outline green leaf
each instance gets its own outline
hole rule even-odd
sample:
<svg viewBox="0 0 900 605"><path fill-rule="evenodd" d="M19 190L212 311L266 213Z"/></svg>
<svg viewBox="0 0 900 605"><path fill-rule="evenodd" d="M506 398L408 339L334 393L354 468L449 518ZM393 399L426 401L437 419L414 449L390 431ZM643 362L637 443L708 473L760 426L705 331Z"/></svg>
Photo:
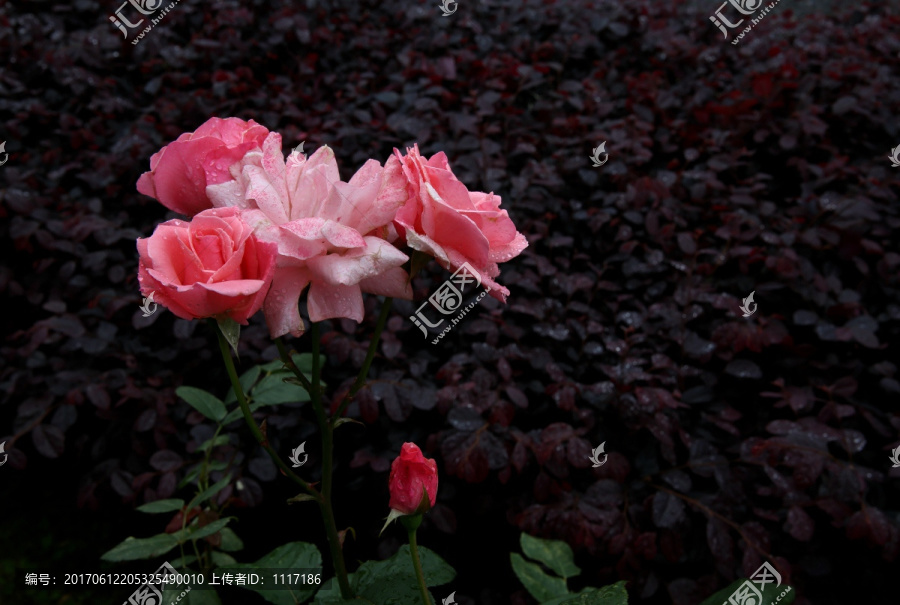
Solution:
<svg viewBox="0 0 900 605"><path fill-rule="evenodd" d="M197 448L197 451L204 452L208 449L220 446L228 443L230 438L229 435L219 435L214 439L210 439L206 441Z"/></svg>
<svg viewBox="0 0 900 605"><path fill-rule="evenodd" d="M219 547L222 551L235 552L243 549L243 543L233 530L227 527L226 527L221 530L221 543Z"/></svg>
<svg viewBox="0 0 900 605"><path fill-rule="evenodd" d="M568 594L568 590L564 579L546 574L538 564L526 560L517 553L511 553L511 563L514 572L528 592L541 603L548 600Z"/></svg>
<svg viewBox="0 0 900 605"><path fill-rule="evenodd" d="M261 405L274 405L288 403L305 402L310 400L310 396L303 387L287 383L282 379L289 378L294 375L286 371L272 373L262 378L252 391L254 400Z"/></svg>
<svg viewBox="0 0 900 605"><path fill-rule="evenodd" d="M179 557L171 562L172 567L178 570L186 567L196 561L197 557L194 555L187 555L183 558Z"/></svg>
<svg viewBox="0 0 900 605"><path fill-rule="evenodd" d="M243 392L246 396L258 379L262 371L260 365L255 365L241 375L239 379ZM237 402L237 397L233 388L230 388L224 400L226 406Z"/></svg>
<svg viewBox="0 0 900 605"><path fill-rule="evenodd" d="M176 394L194 408L206 417L217 422L221 421L225 416L227 412L227 408L223 402L213 395L204 390L188 386L182 386L176 389Z"/></svg>
<svg viewBox="0 0 900 605"><path fill-rule="evenodd" d="M393 557L383 561L368 561L362 564L354 575L356 582L355 593L381 605L416 605L422 601L408 545L403 545ZM456 575L455 570L438 555L429 549L420 546L418 550L426 585L430 587L446 584L452 581Z"/></svg>
<svg viewBox="0 0 900 605"><path fill-rule="evenodd" d="M796 592L791 586L783 584L777 587L773 584L766 584L765 588L762 592L762 603L773 603L783 592L787 592L778 603L778 605L790 605L794 600L796 596ZM732 584L704 600L700 605L720 605L729 601L729 597L745 582L750 580L746 579L735 580Z"/></svg>
<svg viewBox="0 0 900 605"><path fill-rule="evenodd" d="M107 561L123 561L153 558L165 554L177 546L178 542L174 535L168 534L159 534L152 537L139 539L132 537L128 537L121 543L102 555L101 559Z"/></svg>
<svg viewBox="0 0 900 605"><path fill-rule="evenodd" d="M311 380L312 364L312 354L308 353L299 354L295 352L291 357L298 369ZM281 359L277 359L261 366L262 370L268 373L283 370L288 371Z"/></svg>
<svg viewBox="0 0 900 605"><path fill-rule="evenodd" d="M236 565L237 561L230 555L226 553L213 550L211 553L211 558L213 563L218 566L229 566Z"/></svg>
<svg viewBox="0 0 900 605"><path fill-rule="evenodd" d="M180 510L184 507L185 502L181 499L164 499L144 504L136 509L141 512L150 513L165 513Z"/></svg>
<svg viewBox="0 0 900 605"><path fill-rule="evenodd" d="M582 570L575 565L573 551L565 541L542 539L523 533L520 537L520 542L524 555L529 558L544 564L562 578L569 578L579 574Z"/></svg>
<svg viewBox="0 0 900 605"><path fill-rule="evenodd" d="M317 605L379 605L372 601L357 595L357 598L353 600L344 600L341 595L339 585L335 578L331 578L323 582L322 586L316 594L313 602ZM354 585L353 578L355 574L347 574L352 588ZM415 604L416 605L421 605L421 596Z"/></svg>
<svg viewBox="0 0 900 605"><path fill-rule="evenodd" d="M217 318L218 326L222 334L231 347L235 355L239 360L238 345L240 334L240 324L228 317L221 318Z"/></svg>
<svg viewBox="0 0 900 605"><path fill-rule="evenodd" d="M255 571L259 569L271 570L282 569L287 573L292 573L321 568L322 564L321 555L315 545L302 542L291 542L275 549L254 563L231 565L227 568L229 572L242 571ZM309 599L319 589L319 585L299 585L286 591L284 586L266 588L265 585L241 587L256 592L269 602L275 605L295 605Z"/></svg>
<svg viewBox="0 0 900 605"><path fill-rule="evenodd" d="M318 501L315 497L309 494L302 493L294 497L288 499L287 502L289 504L297 503L307 501Z"/></svg>
<svg viewBox="0 0 900 605"><path fill-rule="evenodd" d="M226 486L231 481L231 474L228 475L199 494L194 497L187 506L188 511L192 510L195 506L204 502L214 496Z"/></svg>
<svg viewBox="0 0 900 605"><path fill-rule="evenodd" d="M557 600L552 600L541 605L628 605L628 595L626 590L624 581L619 582L599 589L591 587L586 588L576 595L570 595Z"/></svg>
<svg viewBox="0 0 900 605"><path fill-rule="evenodd" d="M342 417L335 421L334 426L335 429L340 426L346 423L354 423L359 424L366 427L365 423L355 419L344 417Z"/></svg>
<svg viewBox="0 0 900 605"><path fill-rule="evenodd" d="M168 604L177 602L178 605L222 605L215 590L203 585L187 583L183 584L168 583L164 585L162 603ZM184 596L179 599L182 592L187 592Z"/></svg>
<svg viewBox="0 0 900 605"><path fill-rule="evenodd" d="M194 524L173 534L177 539L179 543L184 543L188 541L200 539L214 534L218 532L228 524L234 517L226 517L212 522L202 527L200 527Z"/></svg>

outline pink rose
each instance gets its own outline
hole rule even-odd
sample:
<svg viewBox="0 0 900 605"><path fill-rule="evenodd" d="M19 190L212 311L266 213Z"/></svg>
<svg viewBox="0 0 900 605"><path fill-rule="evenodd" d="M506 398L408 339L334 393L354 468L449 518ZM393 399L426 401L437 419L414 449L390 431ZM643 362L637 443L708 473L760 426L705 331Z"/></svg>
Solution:
<svg viewBox="0 0 900 605"><path fill-rule="evenodd" d="M425 491L431 508L435 506L438 483L437 466L435 460L425 458L418 446L410 442L402 444L400 456L393 461L389 478L390 508L405 515L410 515L424 512L420 508Z"/></svg>
<svg viewBox="0 0 900 605"><path fill-rule="evenodd" d="M158 225L151 237L137 239L139 255L139 279L142 295L153 293L155 302L165 306L177 316L186 319L226 316L244 325L262 305L273 279L278 246L257 240L249 226L242 221L242 211L233 207L201 211L189 222L171 220Z"/></svg>
<svg viewBox="0 0 900 605"><path fill-rule="evenodd" d="M249 151L260 146L270 131L252 120L246 122L237 118L211 118L192 133L185 133L151 157L150 164L151 170L142 174L137 183L138 191L156 199L169 209L190 216L212 207L206 193L206 186L224 182L231 179L229 168Z"/></svg>
<svg viewBox="0 0 900 605"><path fill-rule="evenodd" d="M451 170L444 152L437 153L428 160L421 156L417 145L404 156L395 148L395 155L400 160L408 183L408 202L396 213L395 222L398 230L411 248L432 255L446 269L453 271L467 263L480 274L481 282L495 298L505 303L509 291L492 280L500 274L498 263L508 261L520 254L529 245L524 236L517 231L506 210L500 210L501 198L492 193L470 192L455 176Z"/></svg>
<svg viewBox="0 0 900 605"><path fill-rule="evenodd" d="M272 288L263 308L271 336L276 337L289 333L297 337L305 330L298 309L299 298L308 286L307 308L311 321L342 317L360 322L364 318L362 292L409 299L413 296L407 274L401 267L409 258L388 242L396 233L391 227L394 215L407 198L406 183L397 160L392 157L383 168L376 160L370 160L347 182L341 181L333 151L327 146L321 147L310 157L294 152L284 159L280 134L270 133L261 149L249 152L241 162L232 166L232 180L208 187L207 194L215 207L239 207L259 239L278 245L278 261Z"/></svg>

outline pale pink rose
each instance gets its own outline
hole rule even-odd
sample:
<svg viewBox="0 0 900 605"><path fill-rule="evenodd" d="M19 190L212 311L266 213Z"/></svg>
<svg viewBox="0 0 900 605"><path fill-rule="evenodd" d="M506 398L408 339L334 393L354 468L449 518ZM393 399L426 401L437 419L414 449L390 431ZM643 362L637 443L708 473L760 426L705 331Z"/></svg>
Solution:
<svg viewBox="0 0 900 605"><path fill-rule="evenodd" d="M307 307L311 322L342 317L361 322L364 314L362 292L411 299L412 293L407 274L401 267L409 258L388 242L397 233L390 227L396 211L406 200L406 184L398 161L392 157L384 167L371 159L347 182L341 182L333 151L325 145L309 157L294 151L284 160L280 134L270 133L260 150L249 151L241 162L232 167L232 180L208 187L207 194L215 207L240 207L260 240L274 243L278 248L278 262L272 288L263 308L272 337L290 334L298 336L305 330L298 309L299 298L308 285Z"/></svg>
<svg viewBox="0 0 900 605"><path fill-rule="evenodd" d="M229 168L250 150L259 147L270 131L252 120L246 122L237 118L211 118L192 133L185 133L153 155L150 161L151 170L142 174L137 183L138 191L156 199L169 209L190 216L212 207L206 193L206 186L224 182L231 179Z"/></svg>
<svg viewBox="0 0 900 605"><path fill-rule="evenodd" d="M510 291L492 280L500 274L498 263L508 261L520 254L528 245L526 238L517 231L506 210L500 210L501 198L492 193L470 192L455 176L451 170L444 152L437 153L428 160L421 156L417 145L403 156L395 149L395 157L400 160L408 183L408 200L395 216L397 229L412 249L432 255L446 269L452 271L467 263L480 274L481 282L497 300L505 302Z"/></svg>
<svg viewBox="0 0 900 605"><path fill-rule="evenodd" d="M242 211L236 208L207 209L194 216L191 221L171 220L158 225L151 237L137 239L139 255L139 281L142 295L147 296L152 292L154 301L166 307L175 315L186 320L210 317L228 317L244 325L251 316L262 307L274 276L277 251L276 244L258 241L251 229L242 219Z"/></svg>

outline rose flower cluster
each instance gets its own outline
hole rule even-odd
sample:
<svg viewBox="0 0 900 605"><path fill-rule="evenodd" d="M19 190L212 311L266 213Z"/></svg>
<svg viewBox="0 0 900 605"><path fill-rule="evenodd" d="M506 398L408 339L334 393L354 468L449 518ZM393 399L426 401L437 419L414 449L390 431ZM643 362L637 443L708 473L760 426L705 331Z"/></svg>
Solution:
<svg viewBox="0 0 900 605"><path fill-rule="evenodd" d="M212 118L192 133L185 133L151 157L150 170L140 177L136 189L191 220L171 220L158 225L151 237L138 239L140 288L143 296L150 295L180 318L226 317L246 326L251 316L262 308L271 336L300 335L305 329L299 313L299 298L307 290L307 311L311 322L332 318L348 318L360 322L363 317L362 292L406 299L413 297L407 265L412 250L431 255L450 272L468 262L496 299L504 302L510 291L493 281L500 273L498 265L515 257L528 245L493 193L470 192L454 175L443 151L426 160L415 147L403 155L397 149L384 165L371 158L346 182L341 180L333 151L324 145L309 157L295 151L284 157L281 136L250 120Z"/></svg>

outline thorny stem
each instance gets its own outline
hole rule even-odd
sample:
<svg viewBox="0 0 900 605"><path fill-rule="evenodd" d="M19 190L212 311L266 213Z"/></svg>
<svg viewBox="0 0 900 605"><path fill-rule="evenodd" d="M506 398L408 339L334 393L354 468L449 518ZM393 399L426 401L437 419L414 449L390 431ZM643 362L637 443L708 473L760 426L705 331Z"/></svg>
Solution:
<svg viewBox="0 0 900 605"><path fill-rule="evenodd" d="M300 485L306 491L319 501L322 499L320 493L298 476L287 466L269 444L253 417L237 375L228 344L215 322L210 320L217 335L223 359L236 396L246 422L252 434L258 443L262 446L272 459L275 464L292 480Z"/></svg>
<svg viewBox="0 0 900 605"><path fill-rule="evenodd" d="M343 555L341 542L337 530L331 501L333 480L333 425L329 422L324 410L320 377L321 366L319 328L317 323L313 323L311 331L312 345L312 382L307 378L293 361L280 338L275 339L281 360L297 377L309 393L322 437L322 490L318 500L335 571L343 599L352 599L354 595L350 587Z"/></svg>
<svg viewBox="0 0 900 605"><path fill-rule="evenodd" d="M368 373L375 355L380 338L382 332L391 308L392 302L392 297L386 297L376 324L375 330L372 337L367 354L356 380L333 416L331 420L332 425L336 420L340 418L352 399L365 384Z"/></svg>

